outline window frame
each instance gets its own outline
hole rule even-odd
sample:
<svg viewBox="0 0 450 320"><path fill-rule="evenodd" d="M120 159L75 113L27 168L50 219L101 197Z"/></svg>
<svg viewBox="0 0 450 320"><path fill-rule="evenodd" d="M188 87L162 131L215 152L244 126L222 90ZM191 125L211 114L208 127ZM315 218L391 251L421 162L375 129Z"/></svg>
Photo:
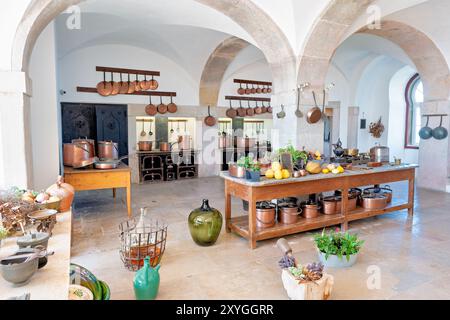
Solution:
<svg viewBox="0 0 450 320"><path fill-rule="evenodd" d="M404 149L419 150L419 146L411 145L408 137L410 133L411 127L411 121L412 117L411 112L414 106L414 102L413 91L415 87L421 79L419 74L417 72L408 82L405 90L406 112L405 122L406 122L405 128L404 143Z"/></svg>

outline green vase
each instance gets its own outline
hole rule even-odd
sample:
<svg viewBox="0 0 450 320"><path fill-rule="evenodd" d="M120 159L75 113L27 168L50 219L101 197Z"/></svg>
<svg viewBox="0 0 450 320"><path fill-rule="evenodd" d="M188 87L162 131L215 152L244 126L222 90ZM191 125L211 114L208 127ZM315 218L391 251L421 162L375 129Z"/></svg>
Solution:
<svg viewBox="0 0 450 320"><path fill-rule="evenodd" d="M217 240L219 236L222 226L223 221L222 214L216 209L209 207L209 200L203 200L203 203L201 207L191 212L188 219L189 229L194 242L201 246L210 246L214 244Z"/></svg>
<svg viewBox="0 0 450 320"><path fill-rule="evenodd" d="M150 265L150 258L146 257L144 260L144 265L141 269L136 272L134 279L134 288L135 296L137 300L154 300L158 293L159 285L160 281L160 277L159 273L160 265L157 265L154 269Z"/></svg>

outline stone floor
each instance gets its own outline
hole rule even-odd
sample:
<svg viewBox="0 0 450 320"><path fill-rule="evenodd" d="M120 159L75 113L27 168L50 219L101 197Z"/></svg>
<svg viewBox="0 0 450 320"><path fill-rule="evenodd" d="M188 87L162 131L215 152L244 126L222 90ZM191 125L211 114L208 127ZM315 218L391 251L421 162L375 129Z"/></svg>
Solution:
<svg viewBox="0 0 450 320"><path fill-rule="evenodd" d="M287 299L281 280L281 273L277 265L281 255L275 244L275 240L259 242L256 250L249 250L247 241L233 234L226 234L223 229L216 246L205 248L196 246L191 239L187 226L187 216L192 209L199 207L203 198L209 198L211 205L224 212L223 182L218 177L187 181L179 181L167 184L133 186L133 210L136 215L142 205L149 207L151 216L165 219L169 224L167 247L161 265L161 283L158 299ZM354 267L344 270L326 270L336 278L332 299L450 299L450 195L418 189L415 207L416 213L414 218L408 218L407 213L401 212L349 224L352 232L358 233L365 243L358 262ZM110 191L83 192L76 196L74 213L75 217L72 240L72 261L88 268L99 278L107 282L112 290L112 299L134 299L132 282L134 273L125 269L119 256L118 224L126 218L126 208L121 200L113 202ZM299 262L305 263L317 260L312 238L313 232L287 237ZM381 276L381 288L369 290L367 284L370 273L377 269ZM407 189L405 184L394 184L395 198L405 198ZM242 214L242 203L233 199L233 213ZM118 192L119 197L123 198L123 193Z"/></svg>

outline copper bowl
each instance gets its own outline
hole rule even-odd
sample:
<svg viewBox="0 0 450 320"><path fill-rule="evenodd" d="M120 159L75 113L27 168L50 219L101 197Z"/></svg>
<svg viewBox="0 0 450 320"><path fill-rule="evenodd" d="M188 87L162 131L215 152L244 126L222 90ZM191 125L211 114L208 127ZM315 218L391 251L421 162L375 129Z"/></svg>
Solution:
<svg viewBox="0 0 450 320"><path fill-rule="evenodd" d="M152 151L152 142L150 141L139 141L138 143L139 149L139 151Z"/></svg>
<svg viewBox="0 0 450 320"><path fill-rule="evenodd" d="M383 195L379 194L380 195L363 195L362 198L362 206L364 209L373 210L383 209L386 208L387 204L387 197Z"/></svg>
<svg viewBox="0 0 450 320"><path fill-rule="evenodd" d="M230 176L237 178L245 178L246 174L246 171L244 167L241 167L236 164L232 163L230 163L229 166L229 172Z"/></svg>

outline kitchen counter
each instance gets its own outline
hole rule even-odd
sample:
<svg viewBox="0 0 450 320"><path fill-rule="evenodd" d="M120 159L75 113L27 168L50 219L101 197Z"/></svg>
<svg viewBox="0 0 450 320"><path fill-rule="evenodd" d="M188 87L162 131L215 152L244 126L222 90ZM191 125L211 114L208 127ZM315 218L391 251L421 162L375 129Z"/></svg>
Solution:
<svg viewBox="0 0 450 320"><path fill-rule="evenodd" d="M46 266L36 272L26 285L17 287L6 281L0 275L0 300L4 300L13 297L20 296L26 293L30 293L30 300L68 300L69 276L71 245L71 218L72 214L70 210L68 212L57 214L57 223L53 230L53 236L49 239L48 250L56 253L52 256L48 257L48 262ZM16 242L16 238L9 238L2 241L2 246L0 249L0 256L5 257L15 253L18 249Z"/></svg>
<svg viewBox="0 0 450 320"><path fill-rule="evenodd" d="M349 222L403 210L407 210L410 216L414 214L414 194L415 172L417 165L405 165L395 166L388 165L378 168L369 168L362 166L356 167L341 174L325 174L309 175L305 177L282 180L277 180L262 178L260 182L252 182L242 179L231 177L228 172L221 172L220 176L225 180L225 219L227 232L233 232L249 240L250 249L255 249L257 241L277 238L293 234L334 226L340 224L342 230L347 231ZM307 219L299 216L296 223L290 224L276 223L274 227L264 229L257 227L256 204L261 201L270 201L274 199L280 199L331 191L342 190L341 210L339 214L329 215L320 214L317 218ZM358 206L355 210L349 211L349 189L364 186L395 182L408 181L408 199L396 199L383 209L365 209ZM238 216L231 216L231 196L247 201L249 205L248 215Z"/></svg>

